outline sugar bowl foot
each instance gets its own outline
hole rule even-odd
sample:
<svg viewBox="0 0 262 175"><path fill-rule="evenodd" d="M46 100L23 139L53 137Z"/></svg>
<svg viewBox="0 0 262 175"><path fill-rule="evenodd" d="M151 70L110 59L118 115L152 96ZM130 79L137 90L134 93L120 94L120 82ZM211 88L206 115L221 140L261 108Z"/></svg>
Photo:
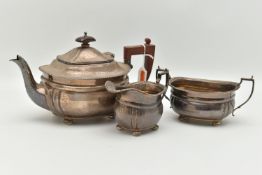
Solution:
<svg viewBox="0 0 262 175"><path fill-rule="evenodd" d="M212 121L212 124L211 122L212 126L216 126L221 125L221 121Z"/></svg>
<svg viewBox="0 0 262 175"><path fill-rule="evenodd" d="M183 115L179 116L179 120L182 122L190 123L199 124L206 124L214 126L217 126L221 124L221 120L216 120L208 119L198 118L187 116L181 116Z"/></svg>

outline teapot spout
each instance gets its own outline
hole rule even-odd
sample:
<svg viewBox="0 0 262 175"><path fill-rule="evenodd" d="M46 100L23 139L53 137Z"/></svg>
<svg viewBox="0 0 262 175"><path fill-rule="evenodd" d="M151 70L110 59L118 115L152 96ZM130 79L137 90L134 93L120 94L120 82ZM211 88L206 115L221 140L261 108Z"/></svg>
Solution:
<svg viewBox="0 0 262 175"><path fill-rule="evenodd" d="M42 84L38 84L34 79L31 71L30 68L27 63L21 56L17 55L17 57L18 58L9 60L12 61L16 63L20 68L23 76L24 82L26 89L28 95L34 103L43 108L49 110L49 107L48 107L45 95L45 91Z"/></svg>

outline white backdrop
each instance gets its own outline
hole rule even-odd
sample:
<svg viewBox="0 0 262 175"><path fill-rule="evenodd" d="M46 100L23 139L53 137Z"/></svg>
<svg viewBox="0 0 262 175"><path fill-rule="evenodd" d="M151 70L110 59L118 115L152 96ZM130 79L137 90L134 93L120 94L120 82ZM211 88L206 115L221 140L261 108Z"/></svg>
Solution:
<svg viewBox="0 0 262 175"><path fill-rule="evenodd" d="M1 82L0 149L0 174L7 175L36 174L40 175L53 174L141 174L145 175L160 174L230 174L262 174L261 134L262 130L260 113L262 96L261 72L262 44L262 0L163 0L159 1L149 0L109 0L105 1L71 0L64 1L60 0L0 0L0 77ZM27 96L20 71L15 64L7 61L18 54L22 55L28 62L38 82L41 74L37 67L49 63L58 55L80 45L73 40L82 35L85 30L98 40L91 45L102 51L109 51L115 53L117 61L122 61L123 45L142 44L145 37L150 37L156 46L156 53L154 69L159 65L168 68L173 76L183 76L235 81L239 81L241 77L249 77L253 74L256 80L255 93L251 101L236 113L236 117L229 116L220 127L213 127L181 123L177 121L177 115L169 107L168 102L164 100L165 110L162 118L159 123L159 131L136 137L115 130L115 123L111 121L92 121L85 123L66 127L59 118L33 104ZM249 94L250 86L247 82L237 93L237 104L241 103ZM136 80L136 69L129 74L132 81ZM142 61L138 58L133 61L137 68ZM153 82L155 77L151 76Z"/></svg>

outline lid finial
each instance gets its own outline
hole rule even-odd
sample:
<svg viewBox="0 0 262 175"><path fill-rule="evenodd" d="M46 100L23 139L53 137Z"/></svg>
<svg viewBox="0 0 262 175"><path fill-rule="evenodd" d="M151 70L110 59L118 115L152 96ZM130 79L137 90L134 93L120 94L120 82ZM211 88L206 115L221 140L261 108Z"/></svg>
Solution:
<svg viewBox="0 0 262 175"><path fill-rule="evenodd" d="M145 38L145 44L150 45L151 43L151 39L149 38Z"/></svg>
<svg viewBox="0 0 262 175"><path fill-rule="evenodd" d="M80 46L85 47L89 47L89 42L97 41L96 40L94 37L90 36L87 35L87 32L84 32L84 35L80 37L76 38L76 40L74 40L83 44Z"/></svg>

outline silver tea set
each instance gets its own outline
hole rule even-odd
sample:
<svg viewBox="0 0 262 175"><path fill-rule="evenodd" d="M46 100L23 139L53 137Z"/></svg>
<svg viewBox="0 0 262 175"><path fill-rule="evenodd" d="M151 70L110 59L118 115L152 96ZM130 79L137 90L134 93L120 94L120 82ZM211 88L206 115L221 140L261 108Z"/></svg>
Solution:
<svg viewBox="0 0 262 175"><path fill-rule="evenodd" d="M102 52L90 46L90 43L96 41L95 38L84 33L84 35L75 39L82 44L64 54L60 55L49 64L41 66L39 68L43 73L41 77L41 82L37 83L34 79L31 71L25 59L18 55L16 59L10 59L21 68L27 93L33 102L39 106L50 111L57 116L62 117L65 123L71 124L75 121L81 121L85 119L96 118L105 118L115 119L117 123L117 128L137 136L145 132L158 129L158 123L163 113L164 108L162 101L164 97L169 100L172 108L179 116L179 120L190 122L198 121L215 125L219 125L223 119L241 107L249 101L253 94L255 82L253 77L249 78L241 78L239 83L235 82L200 79L181 77L171 77L168 69L163 69L158 67L155 74L156 78L155 82L148 81L151 73L154 60L155 50L155 45L151 44L151 40L146 37L144 45L124 46L123 63L114 61L114 54L110 52ZM132 68L131 59L133 55L144 55L144 64L139 72L139 81L130 84L128 74ZM246 101L238 107L235 107L235 91L239 89L244 80L252 83L251 93ZM171 94L168 98L166 94L169 86L171 89ZM162 76L165 76L165 84L160 84Z"/></svg>

